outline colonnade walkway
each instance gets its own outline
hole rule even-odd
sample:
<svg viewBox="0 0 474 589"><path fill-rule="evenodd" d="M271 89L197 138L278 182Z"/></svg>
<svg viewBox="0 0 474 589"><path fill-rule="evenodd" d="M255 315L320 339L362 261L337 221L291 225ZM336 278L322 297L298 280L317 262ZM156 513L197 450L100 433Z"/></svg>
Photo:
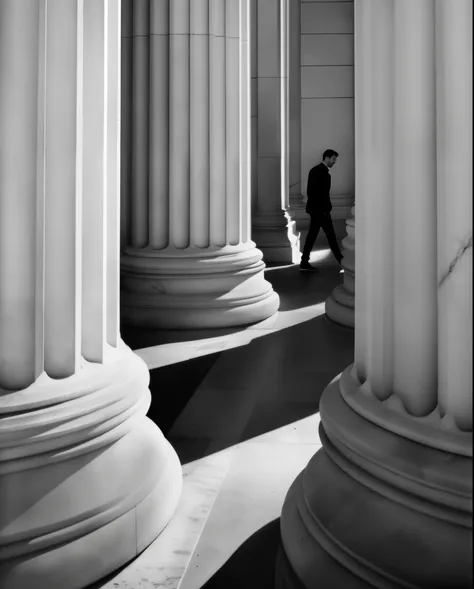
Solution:
<svg viewBox="0 0 474 589"><path fill-rule="evenodd" d="M318 432L320 396L328 383L353 361L353 330L334 324L324 313L324 301L344 276L328 250L313 251L312 261L320 266L319 274L302 274L295 265L268 267L265 275L281 298L280 311L269 319L245 328L198 331L143 331L127 328L122 331L123 339L146 361L151 373L152 406L149 415L159 426L177 451L183 466L184 487L179 507L168 526L157 540L134 561L108 579L94 586L103 589L199 589L209 580L210 587L264 587L265 581L259 576L257 564L264 565L265 555L253 552L243 566L233 566L230 558L250 537L277 529L283 501L290 485L321 445ZM260 566L262 576L269 572ZM238 554L246 554L245 545ZM272 543L264 542L270 550Z"/></svg>

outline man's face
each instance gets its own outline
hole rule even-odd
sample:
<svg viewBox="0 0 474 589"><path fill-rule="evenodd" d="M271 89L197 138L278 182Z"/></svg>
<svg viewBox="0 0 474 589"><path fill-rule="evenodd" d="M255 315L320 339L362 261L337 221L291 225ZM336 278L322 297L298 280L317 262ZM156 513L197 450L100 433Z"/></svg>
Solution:
<svg viewBox="0 0 474 589"><path fill-rule="evenodd" d="M332 157L328 158L325 160L328 167L331 168L333 167L337 160L337 157L339 156L333 155Z"/></svg>

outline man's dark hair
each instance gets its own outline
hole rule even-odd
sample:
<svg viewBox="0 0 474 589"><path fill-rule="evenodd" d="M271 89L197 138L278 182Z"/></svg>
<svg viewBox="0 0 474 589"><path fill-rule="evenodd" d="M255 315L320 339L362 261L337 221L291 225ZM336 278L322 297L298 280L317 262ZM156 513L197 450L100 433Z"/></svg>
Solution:
<svg viewBox="0 0 474 589"><path fill-rule="evenodd" d="M323 160L326 158L330 158L334 156L338 157L339 155L337 152L331 149L328 149L324 151L323 156Z"/></svg>

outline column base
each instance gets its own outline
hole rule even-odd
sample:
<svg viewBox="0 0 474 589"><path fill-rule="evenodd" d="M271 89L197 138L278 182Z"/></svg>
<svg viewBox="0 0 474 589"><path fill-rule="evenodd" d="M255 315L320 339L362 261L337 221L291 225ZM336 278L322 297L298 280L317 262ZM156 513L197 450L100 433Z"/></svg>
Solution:
<svg viewBox="0 0 474 589"><path fill-rule="evenodd" d="M279 307L279 298L268 281L264 277L264 264L261 253L252 241L238 246L212 247L205 249L196 248L156 250L127 248L122 256L122 287L121 308L122 320L127 324L143 327L174 329L191 329L229 327L254 323L265 319L276 313Z"/></svg>
<svg viewBox="0 0 474 589"><path fill-rule="evenodd" d="M179 501L182 482L181 467L176 453L157 427L145 415L150 404L149 374L145 364L122 343L120 349L111 351L111 358L103 365L85 363L77 375L61 380L53 380L43 375L27 390L4 394L1 398L2 416L0 474L1 533L0 548L0 584L3 589L80 589L109 574L138 555L156 538L171 518Z"/></svg>
<svg viewBox="0 0 474 589"><path fill-rule="evenodd" d="M360 589L370 587L389 589L416 588L472 588L472 458L426 446L391 432L362 417L347 405L341 396L339 376L328 386L321 399L321 438L323 445L292 485L284 503L281 520L282 547L283 553L276 561L275 589Z"/></svg>
<svg viewBox="0 0 474 589"><path fill-rule="evenodd" d="M278 263L295 264L300 262L300 236L297 230L295 221L292 221L289 214L282 212L274 215L256 215L252 229L252 237L260 251L262 251L265 263Z"/></svg>
<svg viewBox="0 0 474 589"><path fill-rule="evenodd" d="M354 294L347 291L343 285L339 285L325 301L325 313L330 319L336 323L353 329L355 325L355 299Z"/></svg>
<svg viewBox="0 0 474 589"><path fill-rule="evenodd" d="M344 270L344 280L343 284L336 287L326 301L325 306L325 310L328 317L333 321L339 324L347 327L354 328L355 324L355 246L354 242L355 232L355 207L351 209L352 217L346 220L347 232L347 236L342 240L343 252L344 257L342 263Z"/></svg>
<svg viewBox="0 0 474 589"><path fill-rule="evenodd" d="M355 324L355 295L354 288L355 278L354 273L347 268L346 261L347 251L344 251L343 268L344 266L344 283L337 286L326 300L325 305L325 311L327 316L334 322L349 328L354 328Z"/></svg>

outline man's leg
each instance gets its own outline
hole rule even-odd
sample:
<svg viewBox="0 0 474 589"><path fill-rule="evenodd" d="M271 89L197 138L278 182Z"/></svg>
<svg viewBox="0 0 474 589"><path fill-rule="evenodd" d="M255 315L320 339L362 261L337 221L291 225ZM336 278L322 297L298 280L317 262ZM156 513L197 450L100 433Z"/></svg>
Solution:
<svg viewBox="0 0 474 589"><path fill-rule="evenodd" d="M309 264L310 255L314 244L319 232L321 225L320 218L312 214L311 218L309 230L306 238L303 250L301 261L302 266Z"/></svg>
<svg viewBox="0 0 474 589"><path fill-rule="evenodd" d="M339 247L339 246L330 215L326 215L323 219L321 225L325 233L331 250L338 262L341 262L343 256Z"/></svg>

